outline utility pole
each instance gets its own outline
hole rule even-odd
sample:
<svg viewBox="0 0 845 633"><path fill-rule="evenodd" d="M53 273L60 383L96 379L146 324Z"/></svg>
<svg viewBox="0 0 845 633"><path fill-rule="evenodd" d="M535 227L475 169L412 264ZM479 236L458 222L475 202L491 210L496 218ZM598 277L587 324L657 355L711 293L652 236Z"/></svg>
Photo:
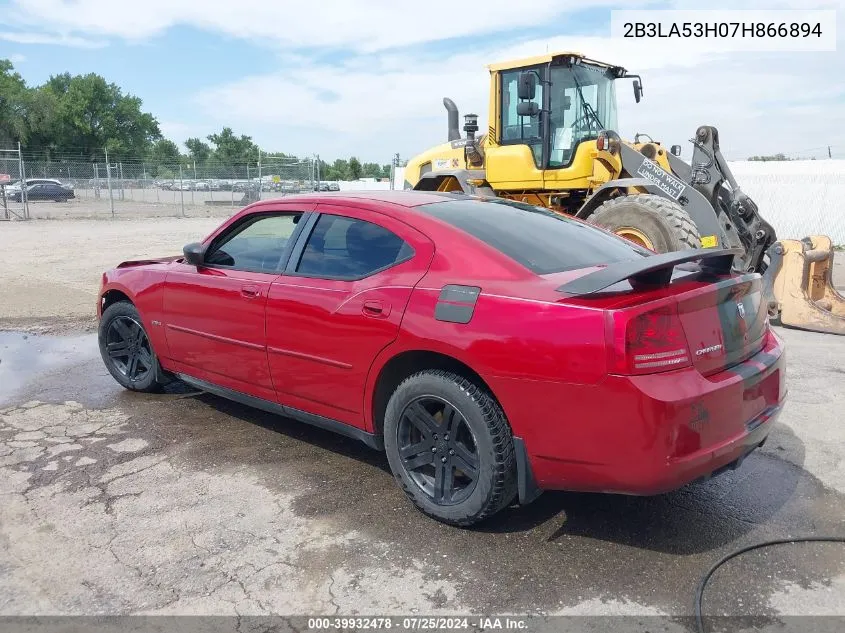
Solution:
<svg viewBox="0 0 845 633"><path fill-rule="evenodd" d="M400 163L400 154L396 153L393 158L391 163L390 184L390 190L395 190L395 184L396 170Z"/></svg>

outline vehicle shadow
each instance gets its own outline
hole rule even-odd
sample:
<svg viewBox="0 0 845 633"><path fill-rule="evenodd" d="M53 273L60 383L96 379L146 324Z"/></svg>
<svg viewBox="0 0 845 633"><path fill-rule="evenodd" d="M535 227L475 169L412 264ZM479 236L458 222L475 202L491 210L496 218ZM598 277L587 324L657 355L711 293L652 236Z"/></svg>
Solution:
<svg viewBox="0 0 845 633"><path fill-rule="evenodd" d="M804 445L788 426L776 424L766 446L782 447L774 452L758 450L748 456L740 468L705 481L690 484L674 492L650 497L588 493L546 492L530 506L509 508L479 527L484 532L519 532L544 526L547 540L551 542L570 536L579 536L672 554L689 555L716 549L767 523L792 500L803 479L821 488L820 483L804 469ZM774 453L782 451L790 457L785 459Z"/></svg>
<svg viewBox="0 0 845 633"><path fill-rule="evenodd" d="M319 456L319 451L327 450L337 455L357 461L369 466L373 466L392 476L387 460L383 452L374 450L356 440L276 414L266 412L223 398L203 392L190 396L223 414L303 442L302 451ZM257 453L258 460L262 459L260 449ZM250 450L255 451L254 445Z"/></svg>
<svg viewBox="0 0 845 633"><path fill-rule="evenodd" d="M547 491L530 505L522 507L515 504L467 532L480 534L536 533L543 541L553 542L572 537L581 537L670 554L689 555L717 549L768 523L790 503L801 504L795 498L796 488L803 483L823 490L824 494L838 495L825 489L812 475L803 469L805 449L800 439L786 425L776 424L767 443L767 451L758 450L748 456L740 468L709 480L688 485L671 493L650 497L609 494ZM349 438L208 394L200 394L193 397L222 414L299 441L281 451L268 452L255 444L251 433L249 442L226 441L226 460L273 465L281 461L295 461L299 472L320 482L340 477L356 481L356 488L342 493L320 485L311 487L307 504L315 513L322 505L334 505L335 510L348 513L345 519L355 519L356 501L385 496L385 486L393 486L392 476L385 455ZM413 520L429 523L429 519L415 513L408 503ZM222 450L212 444L219 436L211 436L206 449ZM339 463L325 452L344 458L345 463ZM352 498L340 500L339 493ZM357 469L355 461L365 467ZM393 500L401 500L400 493Z"/></svg>

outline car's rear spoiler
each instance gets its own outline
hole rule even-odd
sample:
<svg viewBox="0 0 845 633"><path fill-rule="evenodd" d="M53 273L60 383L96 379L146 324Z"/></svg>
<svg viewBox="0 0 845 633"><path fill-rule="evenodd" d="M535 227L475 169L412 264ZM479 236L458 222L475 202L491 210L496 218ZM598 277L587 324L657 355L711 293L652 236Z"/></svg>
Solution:
<svg viewBox="0 0 845 633"><path fill-rule="evenodd" d="M638 260L615 263L599 270L577 278L560 286L556 291L575 296L593 294L629 279L633 285L646 285L655 286L666 285L671 281L673 270L677 265L690 262L699 262L700 269L715 274L727 274L731 272L734 256L743 254L742 249L690 249L682 251L651 255Z"/></svg>

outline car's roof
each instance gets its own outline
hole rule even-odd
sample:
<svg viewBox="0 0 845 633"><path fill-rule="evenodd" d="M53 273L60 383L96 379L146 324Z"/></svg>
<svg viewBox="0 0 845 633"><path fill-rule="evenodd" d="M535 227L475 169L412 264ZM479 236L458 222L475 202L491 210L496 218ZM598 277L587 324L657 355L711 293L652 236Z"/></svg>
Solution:
<svg viewBox="0 0 845 633"><path fill-rule="evenodd" d="M379 190L369 191L364 190L360 191L316 192L259 201L256 205L279 203L288 203L300 201L334 204L345 202L366 201L387 203L410 208L426 204L445 201L451 199L455 199L456 194L402 190L395 190L391 191Z"/></svg>

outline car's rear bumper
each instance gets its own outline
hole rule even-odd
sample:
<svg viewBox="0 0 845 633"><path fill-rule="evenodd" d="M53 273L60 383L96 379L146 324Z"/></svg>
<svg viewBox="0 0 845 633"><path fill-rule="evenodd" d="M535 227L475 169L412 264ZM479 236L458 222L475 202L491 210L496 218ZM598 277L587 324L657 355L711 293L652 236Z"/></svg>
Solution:
<svg viewBox="0 0 845 633"><path fill-rule="evenodd" d="M635 377L610 376L600 384L590 386L532 382L521 385L521 390L507 389L503 406L524 446L533 478L538 488L648 495L666 492L741 464L743 459L766 440L785 398L784 352L777 338L770 334L762 351L742 363L708 378L693 368Z"/></svg>

